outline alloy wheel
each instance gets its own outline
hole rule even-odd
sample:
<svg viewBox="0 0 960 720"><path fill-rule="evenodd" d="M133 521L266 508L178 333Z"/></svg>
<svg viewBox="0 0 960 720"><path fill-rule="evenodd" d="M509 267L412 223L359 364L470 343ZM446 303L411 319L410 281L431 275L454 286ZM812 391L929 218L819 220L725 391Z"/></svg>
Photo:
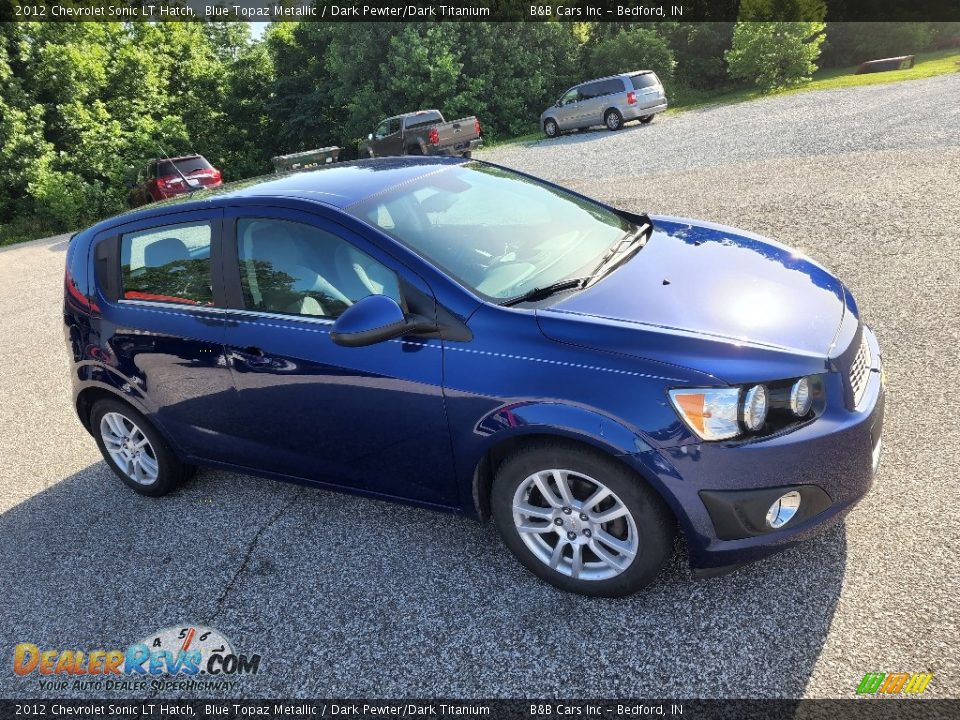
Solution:
<svg viewBox="0 0 960 720"><path fill-rule="evenodd" d="M639 553L639 536L634 518L627 507L614 492L598 480L578 472L562 469L548 469L531 474L518 486L513 499L513 517L516 529L527 548L544 564L563 575L579 580L604 580L617 576L627 569Z"/></svg>
<svg viewBox="0 0 960 720"><path fill-rule="evenodd" d="M159 474L159 465L155 451L145 434L132 420L118 412L106 412L100 422L100 434L107 452L118 468L131 480L141 485L152 485L157 481Z"/></svg>

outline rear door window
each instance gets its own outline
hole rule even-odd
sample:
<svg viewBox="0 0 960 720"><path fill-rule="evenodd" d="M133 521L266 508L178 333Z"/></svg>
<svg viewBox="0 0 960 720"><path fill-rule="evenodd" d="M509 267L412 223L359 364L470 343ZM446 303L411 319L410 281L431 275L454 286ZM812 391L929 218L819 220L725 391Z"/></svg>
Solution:
<svg viewBox="0 0 960 720"><path fill-rule="evenodd" d="M213 304L211 277L211 226L209 222L196 222L153 228L122 235L120 243L122 293L124 299L139 300L208 306Z"/></svg>
<svg viewBox="0 0 960 720"><path fill-rule="evenodd" d="M597 97L601 94L601 87L602 83L597 82L593 82L580 86L580 100L588 100Z"/></svg>

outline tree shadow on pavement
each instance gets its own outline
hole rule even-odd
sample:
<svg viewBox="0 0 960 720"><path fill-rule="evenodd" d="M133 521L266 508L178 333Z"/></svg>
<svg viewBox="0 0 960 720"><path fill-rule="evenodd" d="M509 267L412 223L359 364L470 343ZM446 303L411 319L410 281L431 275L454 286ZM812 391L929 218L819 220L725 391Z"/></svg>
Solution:
<svg viewBox="0 0 960 720"><path fill-rule="evenodd" d="M123 649L161 627L203 625L218 628L240 652L263 655L260 673L243 677L230 696L293 697L791 697L801 695L827 636L843 581L846 557L845 529L840 525L801 546L718 579L692 581L684 559L677 553L654 587L625 600L593 599L558 592L523 570L500 542L492 525L419 509L219 471L207 471L166 498L146 499L125 488L100 461L33 496L0 516L2 624L0 634L9 672L0 673L0 697L43 697L36 674L21 679L9 671L13 646L24 641L56 649ZM85 692L65 690L54 695L90 696Z"/></svg>

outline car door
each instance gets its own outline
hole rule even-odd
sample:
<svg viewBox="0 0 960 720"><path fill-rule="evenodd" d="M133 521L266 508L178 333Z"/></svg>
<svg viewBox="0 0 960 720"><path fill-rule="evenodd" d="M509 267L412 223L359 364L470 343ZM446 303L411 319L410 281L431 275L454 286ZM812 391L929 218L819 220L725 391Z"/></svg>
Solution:
<svg viewBox="0 0 960 720"><path fill-rule="evenodd" d="M365 240L335 222L310 213L266 207L227 210L227 274L233 287L226 333L227 352L236 390L233 409L243 446L236 462L257 470L440 505L456 505L457 497L442 388L442 346L440 338L409 337L362 347L342 347L331 341L330 332L336 318L352 303L370 294L388 294L405 306L413 296L435 316L435 299L424 281Z"/></svg>
<svg viewBox="0 0 960 720"><path fill-rule="evenodd" d="M666 99L664 93L662 85L655 73L650 72L637 75L631 76L631 83L636 95L636 101L640 109L646 109L655 107L664 103Z"/></svg>
<svg viewBox="0 0 960 720"><path fill-rule="evenodd" d="M401 122L400 118L391 118L382 122L375 133L374 137L375 145L375 154L378 156L393 156L403 154L403 140L401 132Z"/></svg>
<svg viewBox="0 0 960 720"><path fill-rule="evenodd" d="M558 124L561 129L570 129L578 126L576 124L579 114L579 88L575 87L569 90L559 99L556 111L556 119Z"/></svg>
<svg viewBox="0 0 960 720"><path fill-rule="evenodd" d="M581 87L581 99L578 105L579 109L577 124L580 127L585 127L602 124L604 104L606 100L604 93L605 85L603 81L599 81L586 84Z"/></svg>
<svg viewBox="0 0 960 720"><path fill-rule="evenodd" d="M97 352L110 372L100 379L127 395L146 411L185 455L223 461L232 455L232 418L223 411L234 389L224 353L224 295L219 275L222 211L173 213L123 225L98 234L92 248L97 284Z"/></svg>

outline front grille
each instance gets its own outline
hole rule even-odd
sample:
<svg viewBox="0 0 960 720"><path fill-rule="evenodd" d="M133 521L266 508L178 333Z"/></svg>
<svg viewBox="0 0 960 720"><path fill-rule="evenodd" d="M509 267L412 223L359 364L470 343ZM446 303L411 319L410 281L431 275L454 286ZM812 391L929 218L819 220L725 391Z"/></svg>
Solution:
<svg viewBox="0 0 960 720"><path fill-rule="evenodd" d="M866 332L862 332L861 343L850 369L850 381L853 392L855 406L859 407L867 388L871 367L871 357L867 339Z"/></svg>

